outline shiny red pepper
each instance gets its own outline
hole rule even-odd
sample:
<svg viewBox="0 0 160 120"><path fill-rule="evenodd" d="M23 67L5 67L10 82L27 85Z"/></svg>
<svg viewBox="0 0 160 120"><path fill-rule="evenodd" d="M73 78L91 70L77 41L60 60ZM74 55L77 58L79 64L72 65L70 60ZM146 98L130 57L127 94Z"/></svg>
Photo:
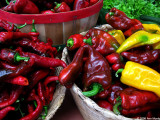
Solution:
<svg viewBox="0 0 160 120"><path fill-rule="evenodd" d="M119 10L115 8L112 8L109 13L106 14L105 18L108 24L109 23L113 28L118 29L123 31L125 36L129 37L131 35L135 32L139 30L142 30L143 28L142 23L136 19L131 19L128 17L127 16L124 12Z"/></svg>
<svg viewBox="0 0 160 120"><path fill-rule="evenodd" d="M111 111L113 110L113 106L108 102L105 100L100 100L96 103L101 107L107 109Z"/></svg>
<svg viewBox="0 0 160 120"><path fill-rule="evenodd" d="M8 5L2 8L1 9L8 12L13 12L14 14L14 4L15 6L14 1L7 2L9 1L7 0L6 1L6 2Z"/></svg>
<svg viewBox="0 0 160 120"><path fill-rule="evenodd" d="M87 38L86 42L85 40L84 42L91 45L94 48L100 53L105 56L116 51L116 50L119 46L119 44L115 38L113 36L106 32L102 30L94 28L91 29L87 32L85 36ZM92 38L91 41L88 41L91 39L87 39L89 38L91 37Z"/></svg>
<svg viewBox="0 0 160 120"><path fill-rule="evenodd" d="M73 85L74 82L77 78L81 71L83 63L83 57L87 56L88 58L85 63L84 65L83 72L84 72L83 76L83 80L84 88L86 88L93 84L94 83L98 83L104 88L102 89L106 89L110 87L112 79L111 80L111 75L109 65L108 63L103 56L96 51L94 51L96 50L88 45L86 45L80 48L79 48L74 57L72 62L65 68L60 72L59 79L60 83L65 86L69 88ZM93 67L90 67L91 66Z"/></svg>
<svg viewBox="0 0 160 120"><path fill-rule="evenodd" d="M142 53L138 53L126 52L122 52L121 55L128 60L142 64L147 64L155 62L160 56L160 50L158 49L154 50L149 50Z"/></svg>
<svg viewBox="0 0 160 120"><path fill-rule="evenodd" d="M40 13L42 14L52 14L56 12L52 9L50 10L45 10Z"/></svg>
<svg viewBox="0 0 160 120"><path fill-rule="evenodd" d="M2 19L0 19L0 27L1 27L6 30L11 32L12 31L14 30L14 24L11 25L6 21Z"/></svg>
<svg viewBox="0 0 160 120"><path fill-rule="evenodd" d="M9 107L6 107L0 110L0 120L1 120L6 116L9 111L14 111L15 109L15 108L11 106L7 106Z"/></svg>
<svg viewBox="0 0 160 120"><path fill-rule="evenodd" d="M78 10L84 8L89 7L90 3L89 4L89 0L76 0L74 1L73 10Z"/></svg>
<svg viewBox="0 0 160 120"><path fill-rule="evenodd" d="M14 9L15 13L24 14L39 14L39 9L38 8L32 1L28 0L16 0L14 7Z"/></svg>
<svg viewBox="0 0 160 120"><path fill-rule="evenodd" d="M90 6L95 4L100 0L90 0L89 5L90 3Z"/></svg>
<svg viewBox="0 0 160 120"><path fill-rule="evenodd" d="M11 64L4 62L1 61L0 64L2 67L2 68L7 69L16 70L16 65Z"/></svg>
<svg viewBox="0 0 160 120"><path fill-rule="evenodd" d="M31 36L29 34L20 32L0 32L0 44L8 44L18 39L22 38L26 38L31 39Z"/></svg>
<svg viewBox="0 0 160 120"><path fill-rule="evenodd" d="M64 2L60 3L54 2L56 5L54 8L54 10L56 13L63 12L71 11L70 7Z"/></svg>
<svg viewBox="0 0 160 120"><path fill-rule="evenodd" d="M116 102L113 108L113 111L117 114L123 113L121 114L126 115L132 115L141 113L145 112L149 110L155 109L160 107L160 101L159 103L160 98L155 94L153 92L138 90L134 88L127 88L122 91L121 92L119 97L117 99L116 97ZM120 110L119 112L118 107L121 106L122 110Z"/></svg>
<svg viewBox="0 0 160 120"><path fill-rule="evenodd" d="M74 50L79 48L84 45L86 44L82 41L86 38L82 35L80 34L75 34L73 35L72 35L68 38L67 43L67 45L66 45L69 50Z"/></svg>

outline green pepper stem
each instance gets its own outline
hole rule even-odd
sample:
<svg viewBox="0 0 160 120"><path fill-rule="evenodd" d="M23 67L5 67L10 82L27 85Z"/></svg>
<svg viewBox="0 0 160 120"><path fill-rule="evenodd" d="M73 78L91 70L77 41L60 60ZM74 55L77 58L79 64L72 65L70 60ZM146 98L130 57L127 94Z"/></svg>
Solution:
<svg viewBox="0 0 160 120"><path fill-rule="evenodd" d="M8 5L11 3L7 0L5 0Z"/></svg>
<svg viewBox="0 0 160 120"><path fill-rule="evenodd" d="M116 102L116 103L113 107L113 111L116 115L120 115L120 110L119 112L118 108L121 104L121 101L120 101Z"/></svg>
<svg viewBox="0 0 160 120"><path fill-rule="evenodd" d="M18 62L22 60L27 61L29 60L29 57L22 57L18 54L20 53L16 53L14 57L14 62Z"/></svg>
<svg viewBox="0 0 160 120"><path fill-rule="evenodd" d="M32 23L32 28L31 32L37 32L35 28L35 23L34 25L35 21L33 18Z"/></svg>
<svg viewBox="0 0 160 120"><path fill-rule="evenodd" d="M83 39L83 42L88 44L92 46L93 45L92 42L92 38L91 37L87 39Z"/></svg>
<svg viewBox="0 0 160 120"><path fill-rule="evenodd" d="M48 106L44 106L43 109L44 107L44 112L45 112L43 116L42 114L42 119L45 119L48 113Z"/></svg>
<svg viewBox="0 0 160 120"><path fill-rule="evenodd" d="M89 97L95 96L96 95L103 89L101 84L97 83L93 83L92 86L91 84L92 90L84 92L82 92L84 96Z"/></svg>
<svg viewBox="0 0 160 120"><path fill-rule="evenodd" d="M74 40L71 38L67 40L67 47L73 47L74 43Z"/></svg>
<svg viewBox="0 0 160 120"><path fill-rule="evenodd" d="M119 68L115 74L116 78L117 77L119 76L117 75L123 71L125 69L121 68L120 69Z"/></svg>
<svg viewBox="0 0 160 120"><path fill-rule="evenodd" d="M17 29L20 29L26 26L27 24L26 23L20 26L17 26Z"/></svg>
<svg viewBox="0 0 160 120"><path fill-rule="evenodd" d="M55 7L56 9L60 7L61 3L54 2L55 5L57 6Z"/></svg>
<svg viewBox="0 0 160 120"><path fill-rule="evenodd" d="M114 12L109 12L109 15L112 16L114 15Z"/></svg>

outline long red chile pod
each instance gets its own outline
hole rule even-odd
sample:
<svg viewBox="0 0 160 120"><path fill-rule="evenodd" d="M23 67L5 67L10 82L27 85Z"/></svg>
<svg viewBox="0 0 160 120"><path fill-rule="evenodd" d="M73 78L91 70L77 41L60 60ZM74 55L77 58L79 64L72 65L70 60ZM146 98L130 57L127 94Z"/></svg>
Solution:
<svg viewBox="0 0 160 120"><path fill-rule="evenodd" d="M0 110L0 120L1 120L6 116L9 111L11 111L15 110L15 108L11 106L9 106Z"/></svg>
<svg viewBox="0 0 160 120"><path fill-rule="evenodd" d="M22 86L16 86L18 87L14 87L11 93L10 98L2 102L0 102L0 109L2 109L2 108L12 105L15 101L16 103L16 101L22 92L23 88Z"/></svg>
<svg viewBox="0 0 160 120"><path fill-rule="evenodd" d="M19 120L36 120L39 116L43 109L43 105L42 101L37 95L33 94L31 96L36 100L37 104L37 106L35 110L31 113L30 113L24 117L23 117Z"/></svg>
<svg viewBox="0 0 160 120"><path fill-rule="evenodd" d="M4 62L1 61L0 64L2 67L2 68L7 69L16 70L16 68L17 66Z"/></svg>
<svg viewBox="0 0 160 120"><path fill-rule="evenodd" d="M23 53L23 56L30 57L30 58L34 58L35 62L35 66L36 64L37 66L46 68L55 67L61 66L65 68L67 66L65 62L59 59L52 58L40 56L36 54L27 52L25 54L23 51L22 55Z"/></svg>
<svg viewBox="0 0 160 120"><path fill-rule="evenodd" d="M126 52L122 52L121 55L125 58L131 61L136 62L141 64L145 64L154 62L155 61L159 58L160 54L160 50L158 49L154 50L152 50L141 53L135 54L137 53Z"/></svg>
<svg viewBox="0 0 160 120"><path fill-rule="evenodd" d="M13 78L4 80L3 82L5 82L18 85L25 86L29 85L28 79L27 78L22 76L20 76Z"/></svg>
<svg viewBox="0 0 160 120"><path fill-rule="evenodd" d="M41 82L39 82L38 85L37 91L38 95L42 101L43 102L43 106L46 104L45 99L44 92L44 88Z"/></svg>
<svg viewBox="0 0 160 120"><path fill-rule="evenodd" d="M6 30L11 32L11 30L12 32L14 28L14 24L10 25L7 21L0 19L0 27L4 28ZM12 3L11 2L11 4L12 4Z"/></svg>

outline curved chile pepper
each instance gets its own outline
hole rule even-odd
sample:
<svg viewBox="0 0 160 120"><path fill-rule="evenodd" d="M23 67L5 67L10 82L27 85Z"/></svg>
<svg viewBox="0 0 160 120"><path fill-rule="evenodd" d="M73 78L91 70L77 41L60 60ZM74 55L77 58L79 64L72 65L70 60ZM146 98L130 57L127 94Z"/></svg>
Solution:
<svg viewBox="0 0 160 120"><path fill-rule="evenodd" d="M20 76L13 78L4 80L3 82L5 82L18 85L24 86L28 86L29 84L28 79L27 78L22 76Z"/></svg>
<svg viewBox="0 0 160 120"><path fill-rule="evenodd" d="M34 64L34 60L32 59L31 59L27 62L23 62L16 67L16 70L5 69L1 69L0 72L0 81L3 80L9 79L15 77L16 77L20 75L24 75L28 73L31 69L32 65Z"/></svg>
<svg viewBox="0 0 160 120"><path fill-rule="evenodd" d="M22 92L23 91L23 87L22 86L18 86L16 87L15 85L11 92L10 96L7 100L0 102L0 109L2 109L2 108L12 105L15 101L16 103L16 101Z"/></svg>
<svg viewBox="0 0 160 120"><path fill-rule="evenodd" d="M0 64L2 67L2 68L7 69L16 70L16 68L17 66L4 62L1 61Z"/></svg>
<svg viewBox="0 0 160 120"><path fill-rule="evenodd" d="M145 64L152 63L158 59L160 55L160 50L158 49L154 50L149 50L142 53L138 53L138 54L130 52L122 52L121 55L125 58L130 61L136 62L141 64Z"/></svg>
<svg viewBox="0 0 160 120"><path fill-rule="evenodd" d="M14 111L16 109L13 107L9 106L0 110L0 120L1 120L6 116L9 111Z"/></svg>
<svg viewBox="0 0 160 120"><path fill-rule="evenodd" d="M31 96L35 101L36 99L37 105L37 106L35 110L31 113L30 113L27 115L21 118L20 120L34 120L38 118L43 109L43 104L40 98L36 95L32 93L31 92Z"/></svg>
<svg viewBox="0 0 160 120"><path fill-rule="evenodd" d="M106 32L102 30L94 28L90 29L86 34L85 37L89 40L91 40L87 38L92 38L91 43L92 45L91 46L97 50L95 51L97 51L103 55L105 56L116 51L118 49L119 45L119 44L115 38L113 36ZM85 40L87 41L83 41L87 43L89 41Z"/></svg>
<svg viewBox="0 0 160 120"><path fill-rule="evenodd" d="M96 50L88 45L82 46L84 47L79 48L74 57L72 62L65 68L60 72L59 79L60 83L65 86L69 88L70 87L74 84L73 83L78 76L81 71L83 63L83 56L84 58L86 53L88 57L88 58L86 61L84 66L83 83L85 87L89 87L92 83L100 83L98 84L102 85L103 89L106 89L110 87L111 83L111 77L110 68L108 63L102 55L95 51ZM91 66L93 67L88 67Z"/></svg>
<svg viewBox="0 0 160 120"><path fill-rule="evenodd" d="M24 14L38 14L39 13L39 9L38 8L32 1L28 0L16 0L14 7L14 9L15 13Z"/></svg>
<svg viewBox="0 0 160 120"><path fill-rule="evenodd" d="M43 105L43 106L47 104L46 103L44 93L44 87L40 81L38 84L38 86L37 91L38 95L42 101Z"/></svg>
<svg viewBox="0 0 160 120"><path fill-rule="evenodd" d="M73 6L73 10L78 10L84 8L89 7L90 3L89 4L89 0L75 0Z"/></svg>
<svg viewBox="0 0 160 120"><path fill-rule="evenodd" d="M6 21L2 19L0 19L0 27L1 27L8 31L12 32L14 29L14 24L11 25Z"/></svg>
<svg viewBox="0 0 160 120"><path fill-rule="evenodd" d="M125 115L132 115L142 113L152 109L158 108L160 107L160 103L157 102L160 100L160 99L157 95L152 92L146 91L136 90L138 89L132 88L127 88L122 91L121 91L120 95L116 100L116 102L113 108L113 110L116 114L120 114L120 111L124 116ZM122 108L121 112L120 110L119 112L118 107L121 106Z"/></svg>
<svg viewBox="0 0 160 120"><path fill-rule="evenodd" d="M29 57L22 57L18 54L20 53L17 53L17 52L10 49L9 49L3 48L5 49L1 49L0 52L0 59L1 59L10 63L18 62L22 60L27 61L29 60Z"/></svg>
<svg viewBox="0 0 160 120"><path fill-rule="evenodd" d="M61 66L65 68L67 66L65 62L59 59L52 58L40 56L36 54L27 52L23 52L22 54L23 56L33 58L35 61L35 65L37 65L37 66L46 68L55 67Z"/></svg>

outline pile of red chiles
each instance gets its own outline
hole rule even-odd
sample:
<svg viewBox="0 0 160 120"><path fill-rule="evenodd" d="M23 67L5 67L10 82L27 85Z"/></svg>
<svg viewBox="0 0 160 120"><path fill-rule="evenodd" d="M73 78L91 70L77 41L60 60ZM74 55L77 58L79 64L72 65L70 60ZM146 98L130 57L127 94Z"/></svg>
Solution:
<svg viewBox="0 0 160 120"><path fill-rule="evenodd" d="M54 13L65 12L75 10L77 10L91 6L99 1L97 0L55 0L57 1L49 0L15 0L11 0L10 2L6 0L6 2L5 4L2 0L1 5L1 9L5 11L10 12L21 14L50 14ZM7 2L7 6L6 4Z"/></svg>
<svg viewBox="0 0 160 120"><path fill-rule="evenodd" d="M55 73L55 68L59 66L66 67L66 64L62 60L53 58L56 56L57 50L55 47L52 47L52 42L49 38L47 43L42 42L38 39L39 33L33 28L29 33L23 33L19 31L18 27L12 24L12 25L3 20L0 20L0 78L0 120L4 119L8 120L12 119L13 120L21 119L19 120L34 120L40 117L43 119L46 117L49 104L52 100L53 96L57 83L58 77ZM43 112L41 111L45 111L43 115L39 115Z"/></svg>
<svg viewBox="0 0 160 120"><path fill-rule="evenodd" d="M139 65L144 64L142 65L149 66L147 69L152 68L152 71L142 71L143 67L134 69L128 67L132 72L127 75L122 77L127 81L132 80L128 76L132 77L136 76L135 71L141 71L138 75L139 79L134 83L134 82L130 84L134 85L139 86L136 82L141 82L144 86L146 85L143 80L151 81L149 86L156 86L152 80L153 76L147 76L147 78L143 79L144 74L148 74L153 71L159 75L160 69L160 49L153 49L153 45L142 45L139 47L135 47L126 51L124 51L119 54L117 50L120 46L119 42L107 31L96 28L91 28L85 35L75 34L70 36L67 42L67 47L70 54L74 56L72 62L65 68L61 72L59 76L59 80L61 84L69 88L75 83L82 89L84 95L91 98L96 101L98 105L109 110L114 111L115 114L121 114L128 117L133 118L146 118L144 119L159 118L160 116L160 97L152 91L142 90L135 87L123 84L119 77L115 76L117 71L121 69L125 66L128 61L131 61ZM141 23L137 20L128 18L125 13L115 8L112 8L110 14L109 12L106 16L107 21L112 25L114 29L122 30L126 38L139 31L144 29ZM137 36L135 37L131 36L133 41L139 40ZM126 43L130 45L131 42ZM157 35L159 39L160 35ZM157 81L157 87L159 84ZM158 91L158 86L156 90ZM128 46L124 46L127 48Z"/></svg>

